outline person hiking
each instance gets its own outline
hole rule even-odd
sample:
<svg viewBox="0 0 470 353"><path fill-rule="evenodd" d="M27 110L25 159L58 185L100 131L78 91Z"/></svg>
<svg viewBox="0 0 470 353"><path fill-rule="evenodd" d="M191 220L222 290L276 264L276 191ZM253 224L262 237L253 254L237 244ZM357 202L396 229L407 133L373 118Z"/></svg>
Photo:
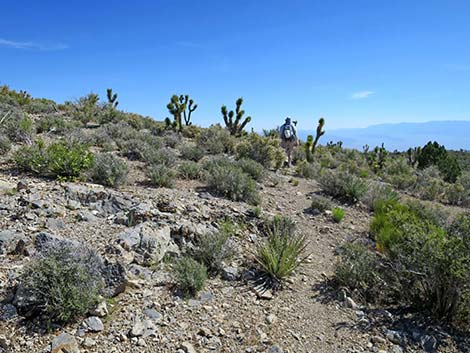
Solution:
<svg viewBox="0 0 470 353"><path fill-rule="evenodd" d="M295 123L292 123L291 118L287 117L284 124L280 127L279 134L281 141L281 147L284 148L288 158L288 167L291 167L292 163L292 153L295 147L299 146L299 142L296 129L295 127Z"/></svg>

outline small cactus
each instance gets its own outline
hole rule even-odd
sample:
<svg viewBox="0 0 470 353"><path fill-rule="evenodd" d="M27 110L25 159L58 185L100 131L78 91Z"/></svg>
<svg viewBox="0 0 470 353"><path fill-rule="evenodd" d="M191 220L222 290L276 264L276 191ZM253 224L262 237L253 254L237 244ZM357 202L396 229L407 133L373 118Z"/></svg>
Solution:
<svg viewBox="0 0 470 353"><path fill-rule="evenodd" d="M245 127L251 120L250 116L247 117L242 121L245 111L240 108L243 102L243 98L238 98L236 102L236 108L235 112L232 110L228 111L226 106L224 104L221 108L221 111L226 127L230 132L231 135L239 136L242 135L243 131ZM235 120L233 119L235 116Z"/></svg>

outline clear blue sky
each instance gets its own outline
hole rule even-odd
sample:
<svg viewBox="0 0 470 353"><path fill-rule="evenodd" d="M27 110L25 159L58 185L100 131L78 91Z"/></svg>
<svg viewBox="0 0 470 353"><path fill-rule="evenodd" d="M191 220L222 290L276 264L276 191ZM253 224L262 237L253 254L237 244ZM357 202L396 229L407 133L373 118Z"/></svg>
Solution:
<svg viewBox="0 0 470 353"><path fill-rule="evenodd" d="M173 1L167 0L145 1L15 1L2 1L0 37L0 82L16 89L26 89L35 96L48 97L60 102L73 99L92 91L104 95L108 86L119 93L120 108L161 119L168 115L165 107L172 93L189 93L200 105L194 116L195 122L202 125L221 121L220 107L223 103L232 108L236 97L244 96L246 112L254 117L250 125L257 130L278 125L287 114L298 120L301 129L313 129L319 116L325 116L329 128L360 127L383 122L446 120L470 120L470 0L330 0L245 0Z"/></svg>

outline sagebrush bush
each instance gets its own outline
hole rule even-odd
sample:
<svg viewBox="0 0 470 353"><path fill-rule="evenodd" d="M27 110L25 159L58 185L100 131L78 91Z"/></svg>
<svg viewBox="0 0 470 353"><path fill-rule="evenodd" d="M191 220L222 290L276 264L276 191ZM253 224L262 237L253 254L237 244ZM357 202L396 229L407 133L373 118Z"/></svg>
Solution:
<svg viewBox="0 0 470 353"><path fill-rule="evenodd" d="M236 164L242 171L249 175L255 180L259 180L263 177L265 170L265 168L259 163L251 159L244 158L237 161Z"/></svg>
<svg viewBox="0 0 470 353"><path fill-rule="evenodd" d="M202 289L207 278L207 270L205 266L190 257L183 257L177 261L174 265L173 270L173 274L175 279L175 283L178 289L182 291L185 295L192 296L196 295L198 291Z"/></svg>
<svg viewBox="0 0 470 353"><path fill-rule="evenodd" d="M198 163L191 161L183 161L178 167L178 173L181 178L185 179L194 180L201 179L203 176L203 172L202 168Z"/></svg>
<svg viewBox="0 0 470 353"><path fill-rule="evenodd" d="M350 203L356 203L367 191L367 184L361 179L353 175L346 172L334 172L330 170L325 170L320 176L318 180L324 192L334 197Z"/></svg>
<svg viewBox="0 0 470 353"><path fill-rule="evenodd" d="M183 146L181 150L181 157L184 159L192 161L197 162L203 157L205 153L203 149L197 145L193 144L190 144Z"/></svg>
<svg viewBox="0 0 470 353"><path fill-rule="evenodd" d="M361 197L361 201L372 211L374 211L380 203L392 201L399 201L399 195L391 186L381 183L373 182L369 184L367 192Z"/></svg>
<svg viewBox="0 0 470 353"><path fill-rule="evenodd" d="M244 201L256 205L261 201L256 187L256 182L249 175L245 173L237 166L229 161L223 159L219 159L206 164L207 172L206 180L209 188L221 195L235 201Z"/></svg>
<svg viewBox="0 0 470 353"><path fill-rule="evenodd" d="M441 177L438 168L434 166L432 166L418 172L416 185L415 186L415 190L419 196L421 198L425 200L437 200L443 197L444 193L444 182Z"/></svg>
<svg viewBox="0 0 470 353"><path fill-rule="evenodd" d="M354 291L359 291L362 297L373 300L376 299L371 293L380 282L379 267L379 262L374 252L368 250L364 245L355 243L347 243L339 249L340 256L335 268L335 278L340 286L344 286Z"/></svg>
<svg viewBox="0 0 470 353"><path fill-rule="evenodd" d="M7 136L0 134L0 152L1 154L5 154L10 151L11 147L11 142L9 138Z"/></svg>
<svg viewBox="0 0 470 353"><path fill-rule="evenodd" d="M389 160L381 174L384 180L388 182L397 188L403 190L413 188L416 182L416 177L414 173L414 169L408 164L405 158L394 158Z"/></svg>
<svg viewBox="0 0 470 353"><path fill-rule="evenodd" d="M296 170L297 174L307 179L312 179L318 176L318 173L320 169L319 165L315 163L311 163L306 161L300 161L296 167Z"/></svg>
<svg viewBox="0 0 470 353"><path fill-rule="evenodd" d="M344 217L345 215L345 211L341 208L336 207L332 209L332 218L336 223L340 223Z"/></svg>
<svg viewBox="0 0 470 353"><path fill-rule="evenodd" d="M103 185L112 187L116 188L124 184L126 181L128 173L128 168L127 163L118 157L111 153L100 153L95 156L95 161L90 173L90 177L92 181Z"/></svg>
<svg viewBox="0 0 470 353"><path fill-rule="evenodd" d="M69 180L80 179L85 171L89 170L93 166L94 156L88 149L86 145L75 143L67 143L61 142L53 143L47 146L40 140L33 145L21 147L15 154L13 158L18 168L23 170L32 172L36 174L48 177L56 177Z"/></svg>
<svg viewBox="0 0 470 353"><path fill-rule="evenodd" d="M209 154L213 154L215 155L225 153L233 153L236 139L231 135L229 131L223 128L219 125L212 125L208 128L203 130L197 138L197 144L205 149Z"/></svg>
<svg viewBox="0 0 470 353"><path fill-rule="evenodd" d="M172 167L176 162L177 157L174 151L168 148L162 148L160 149L153 149L147 150L144 156L144 161L150 164L156 165L158 164L163 165L167 167Z"/></svg>
<svg viewBox="0 0 470 353"><path fill-rule="evenodd" d="M157 165L149 165L147 168L147 176L149 177L150 181L153 186L170 188L173 186L175 178L175 173L169 168L162 164Z"/></svg>
<svg viewBox="0 0 470 353"><path fill-rule="evenodd" d="M69 127L70 129L73 125L66 122L62 116L52 114L41 118L40 120L36 122L36 133L45 133L52 132L58 134L65 132Z"/></svg>
<svg viewBox="0 0 470 353"><path fill-rule="evenodd" d="M311 204L311 208L312 210L316 210L320 212L323 212L331 209L332 208L332 204L331 200L323 196L317 194L313 194L315 195L312 195Z"/></svg>
<svg viewBox="0 0 470 353"><path fill-rule="evenodd" d="M282 281L291 274L302 263L305 258L305 252L307 245L306 236L285 230L292 227L286 228L285 225L292 222L284 221L273 221L274 226L271 231L266 233L266 239L259 243L255 251L255 260L262 272L266 274L272 286L276 289L282 287ZM282 227L278 225L283 224Z"/></svg>
<svg viewBox="0 0 470 353"><path fill-rule="evenodd" d="M221 227L221 229L215 232L204 234L198 238L196 246L192 251L192 255L194 259L205 265L210 272L216 273L222 269L223 264L233 256L234 250L230 240L231 234Z"/></svg>
<svg viewBox="0 0 470 353"><path fill-rule="evenodd" d="M96 253L82 245L72 245L68 243L62 242L56 245L50 245L28 264L19 281L19 290L23 296L27 296L33 311L49 322L66 323L89 312L98 303L103 286L102 267L102 262Z"/></svg>
<svg viewBox="0 0 470 353"><path fill-rule="evenodd" d="M251 133L246 136L243 139L236 147L237 159L249 158L261 164L267 168L280 168L285 158L283 149L279 145L279 139L263 137L255 133Z"/></svg>

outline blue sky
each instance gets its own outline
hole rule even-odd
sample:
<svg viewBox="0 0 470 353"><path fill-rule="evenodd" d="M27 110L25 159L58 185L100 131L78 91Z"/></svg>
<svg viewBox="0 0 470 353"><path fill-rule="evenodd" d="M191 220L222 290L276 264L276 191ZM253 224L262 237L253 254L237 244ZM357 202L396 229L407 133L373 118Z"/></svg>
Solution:
<svg viewBox="0 0 470 353"><path fill-rule="evenodd" d="M470 2L466 0L383 0L346 0L316 1L312 0L154 1L16 1L2 2L0 37L0 84L7 84L16 89L26 89L35 96L51 98L58 101L71 100L92 91L104 96L107 86L119 93L120 108L161 119L168 115L165 107L172 93L188 93L200 104L193 116L195 123L203 125L221 121L220 107L223 103L232 108L237 97L243 96L245 109L253 118L251 125L257 130L277 126L288 115L299 121L300 129L312 129L320 116L325 116L328 128L360 127L383 122L446 120L470 120L470 24L468 20Z"/></svg>

